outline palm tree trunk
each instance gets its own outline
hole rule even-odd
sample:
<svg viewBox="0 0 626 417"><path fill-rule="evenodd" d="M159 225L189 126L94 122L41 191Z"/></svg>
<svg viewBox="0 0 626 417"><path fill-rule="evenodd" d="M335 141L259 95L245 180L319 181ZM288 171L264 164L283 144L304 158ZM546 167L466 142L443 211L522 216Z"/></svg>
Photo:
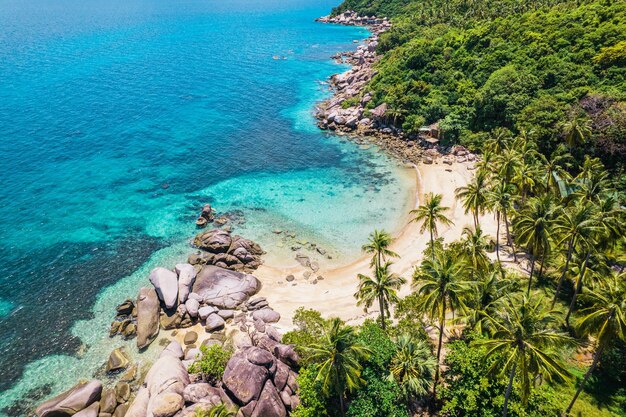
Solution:
<svg viewBox="0 0 626 417"><path fill-rule="evenodd" d="M439 329L440 329L438 342L437 355L437 361L436 368L435 377L433 385L433 401L436 401L436 389L440 374L440 363L442 344L443 337L445 326L445 321L446 303L444 297L443 303L442 314L440 318Z"/></svg>
<svg viewBox="0 0 626 417"><path fill-rule="evenodd" d="M599 359L604 349L604 345L600 345L594 355L593 361L590 367L586 373L569 405L568 406L565 412L566 417L570 413L573 406L584 387L588 379L591 375L595 369L599 361Z"/></svg>
<svg viewBox="0 0 626 417"><path fill-rule="evenodd" d="M500 229L500 212L498 211L496 212L497 224L496 243L496 254L498 262L500 263L499 249Z"/></svg>
<svg viewBox="0 0 626 417"><path fill-rule="evenodd" d="M533 276L535 267L535 260L534 255L530 254L531 260L531 266L529 280L527 290L527 297L530 293L532 281Z"/></svg>
<svg viewBox="0 0 626 417"><path fill-rule="evenodd" d="M338 395L340 406L340 411L342 416L345 416L345 408L343 396L343 394L338 388Z"/></svg>
<svg viewBox="0 0 626 417"><path fill-rule="evenodd" d="M505 397L503 407L503 412L502 417L506 417L508 412L508 403L510 395L512 390L512 386L516 370L517 363L515 361L514 363L509 376L509 380L507 388L505 393Z"/></svg>
<svg viewBox="0 0 626 417"><path fill-rule="evenodd" d="M566 273L568 269L571 258L572 257L573 249L574 236L572 236L569 241L568 246L568 250L567 254L566 261L563 271L558 283L556 290L555 295L553 299L551 308L554 308L558 295L565 277Z"/></svg>
<svg viewBox="0 0 626 417"><path fill-rule="evenodd" d="M575 306L577 297L582 288L583 280L584 273L586 272L587 264L592 250L589 249L586 257L580 272L575 289L574 295L573 295L568 312L565 318L565 322L569 327L569 319L573 310Z"/></svg>
<svg viewBox="0 0 626 417"><path fill-rule="evenodd" d="M503 211L504 218L505 222L507 237L507 241L508 243L511 247L513 254L515 263L516 261L517 263L517 257L513 240L512 239L510 232L509 223L507 213L506 211Z"/></svg>
<svg viewBox="0 0 626 417"><path fill-rule="evenodd" d="M380 312L381 326L383 331L385 331L385 313L383 299L382 295L379 295L379 304Z"/></svg>
<svg viewBox="0 0 626 417"><path fill-rule="evenodd" d="M477 230L479 226L478 213L478 209L477 207L474 211L473 209L473 220L474 222L475 230Z"/></svg>
<svg viewBox="0 0 626 417"><path fill-rule="evenodd" d="M434 245L434 237L433 230L434 229L430 228L430 237L431 249L431 253L433 261L434 261L435 254Z"/></svg>
<svg viewBox="0 0 626 417"><path fill-rule="evenodd" d="M541 257L539 275L540 277L543 276L543 272L545 260L546 252L546 248L543 248Z"/></svg>

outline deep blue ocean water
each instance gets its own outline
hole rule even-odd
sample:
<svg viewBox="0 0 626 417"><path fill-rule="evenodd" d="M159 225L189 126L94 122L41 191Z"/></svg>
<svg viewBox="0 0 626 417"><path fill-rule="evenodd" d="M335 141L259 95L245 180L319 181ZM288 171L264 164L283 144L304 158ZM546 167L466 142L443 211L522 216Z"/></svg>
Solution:
<svg viewBox="0 0 626 417"><path fill-rule="evenodd" d="M196 215L203 204L211 201L218 211L242 210L246 222L237 232L259 241L269 253L281 250L274 246L272 228L290 229L329 248L340 257L356 256L368 233L376 227L394 228L405 209L404 192L409 183L397 165L375 150L367 150L319 131L311 114L314 103L329 94L322 80L345 69L328 58L335 52L353 47L353 40L367 37L367 30L314 23L313 18L327 13L339 0L180 0L2 0L0 7L0 339L0 414L23 415L30 404L24 396L35 402L97 372L113 347L122 343L105 337L115 304L135 294L155 265L171 266L187 257Z"/></svg>

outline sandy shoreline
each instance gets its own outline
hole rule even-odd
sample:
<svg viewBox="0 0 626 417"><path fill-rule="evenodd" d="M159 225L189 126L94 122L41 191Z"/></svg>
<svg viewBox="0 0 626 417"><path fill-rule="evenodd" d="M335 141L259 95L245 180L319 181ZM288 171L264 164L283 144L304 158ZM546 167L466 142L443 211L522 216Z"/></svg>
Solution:
<svg viewBox="0 0 626 417"><path fill-rule="evenodd" d="M357 287L357 274L370 274L369 262L370 256L364 254L352 262L340 267L325 270L321 269L308 280L304 279L303 274L308 268L302 267L286 267L276 264L264 264L254 273L264 285L258 296L266 297L273 308L281 314L281 319L277 326L282 331L293 328L292 318L296 309L300 307L316 309L326 316L336 316L354 324L361 322L365 317L376 317L378 313L377 309L372 307L367 314L357 305L353 295ZM448 214L455 224L448 227L440 227L440 235L447 243L460 238L464 227L472 225L472 217L464 213L462 206L455 199L455 189L468 183L472 177L472 162L457 163L450 165L439 163L429 165L421 164L414 167L415 188L408 197L413 199L412 208L418 205L426 193L443 194L443 205L450 208ZM413 269L420 261L428 240L427 233L420 233L420 226L409 221L408 210L394 234L394 240L391 249L400 255L399 259L394 260L393 270L410 281ZM495 232L495 223L490 216L480 220L486 233L493 236ZM401 295L407 295L411 289L408 283L401 291ZM312 285L312 279L319 274L325 278ZM291 274L297 278L292 282L286 282L285 277ZM377 227L373 224L372 230Z"/></svg>

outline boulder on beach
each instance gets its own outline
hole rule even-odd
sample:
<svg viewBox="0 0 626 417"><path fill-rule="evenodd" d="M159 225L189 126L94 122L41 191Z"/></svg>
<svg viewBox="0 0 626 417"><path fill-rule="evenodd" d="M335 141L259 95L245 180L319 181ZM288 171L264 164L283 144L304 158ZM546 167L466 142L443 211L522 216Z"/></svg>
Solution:
<svg viewBox="0 0 626 417"><path fill-rule="evenodd" d="M76 385L69 390L41 404L36 410L37 417L48 417L71 416L88 407L95 402L99 402L102 391L102 385L100 381L92 380L93 381L80 383Z"/></svg>
<svg viewBox="0 0 626 417"><path fill-rule="evenodd" d="M159 331L159 315L160 305L155 289L144 287L140 289L137 301L137 347L140 349L144 348L150 344L156 337Z"/></svg>
<svg viewBox="0 0 626 417"><path fill-rule="evenodd" d="M253 319L262 321L266 323L274 323L279 321L281 317L279 313L270 308L264 308L253 312Z"/></svg>
<svg viewBox="0 0 626 417"><path fill-rule="evenodd" d="M223 309L233 309L246 301L261 289L261 282L255 277L248 274L237 272L211 265L208 265L203 267L197 276L193 286L193 292L198 294L203 299L204 303Z"/></svg>
<svg viewBox="0 0 626 417"><path fill-rule="evenodd" d="M276 388L271 381L268 380L265 384L253 412L251 417L286 417L287 413L280 395Z"/></svg>
<svg viewBox="0 0 626 417"><path fill-rule="evenodd" d="M198 317L200 305L199 301L195 299L190 298L186 300L185 304L184 304L188 313L190 317L194 318Z"/></svg>
<svg viewBox="0 0 626 417"><path fill-rule="evenodd" d="M269 376L269 371L264 367L253 364L245 358L245 353L240 351L231 357L227 364L223 379L224 386L232 395L240 405L248 404L250 401L258 399L265 383Z"/></svg>
<svg viewBox="0 0 626 417"><path fill-rule="evenodd" d="M225 324L225 320L217 314L215 313L210 315L209 315L206 320L205 327L206 331L210 332L224 328Z"/></svg>
<svg viewBox="0 0 626 417"><path fill-rule="evenodd" d="M182 347L177 341L171 341L167 346L161 353L159 357L168 356L172 356L178 359L182 359L184 355Z"/></svg>
<svg viewBox="0 0 626 417"><path fill-rule="evenodd" d="M175 307L177 305L178 295L178 276L172 271L161 267L157 267L150 272L149 279L155 288L160 300L162 300L168 309Z"/></svg>
<svg viewBox="0 0 626 417"><path fill-rule="evenodd" d="M174 267L178 276L178 297L179 303L184 303L186 302L196 276L196 271L192 264L185 263L183 264L178 264Z"/></svg>

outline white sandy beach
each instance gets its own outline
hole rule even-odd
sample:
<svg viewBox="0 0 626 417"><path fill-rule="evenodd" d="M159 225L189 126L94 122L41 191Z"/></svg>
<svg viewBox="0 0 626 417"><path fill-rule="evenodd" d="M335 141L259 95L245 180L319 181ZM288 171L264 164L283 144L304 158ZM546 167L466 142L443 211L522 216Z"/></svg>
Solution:
<svg viewBox="0 0 626 417"><path fill-rule="evenodd" d="M370 274L370 256L365 254L353 262L341 267L327 270L323 268L306 280L303 275L307 268L299 266L286 268L279 265L265 264L254 273L263 282L263 287L258 296L266 297L272 307L282 315L277 327L285 332L293 327L292 319L295 310L301 307L317 309L324 317L337 316L355 325L367 317L376 317L379 311L374 307L366 314L361 307L357 307L354 295L358 284L357 273ZM451 209L447 214L454 222L453 226L439 226L439 234L447 243L460 238L464 227L473 225L471 215L465 214L461 204L455 200L455 189L468 183L473 176L472 163L455 163L451 165L444 164L440 162L430 165L421 164L412 169L415 180L415 187L410 196L414 200L410 206L416 207L427 193L443 194L443 204ZM400 255L400 259L394 260L393 270L408 279L407 283L400 293L405 296L410 290L410 280L414 267L419 264L429 238L427 233L421 233L419 224L409 222L409 217L407 212L405 217L394 234L395 239L391 249ZM492 215L488 214L481 219L481 225L486 235L495 236L496 230L496 223ZM297 278L292 282L286 282L285 277L291 273ZM312 285L313 279L319 275L325 278Z"/></svg>

